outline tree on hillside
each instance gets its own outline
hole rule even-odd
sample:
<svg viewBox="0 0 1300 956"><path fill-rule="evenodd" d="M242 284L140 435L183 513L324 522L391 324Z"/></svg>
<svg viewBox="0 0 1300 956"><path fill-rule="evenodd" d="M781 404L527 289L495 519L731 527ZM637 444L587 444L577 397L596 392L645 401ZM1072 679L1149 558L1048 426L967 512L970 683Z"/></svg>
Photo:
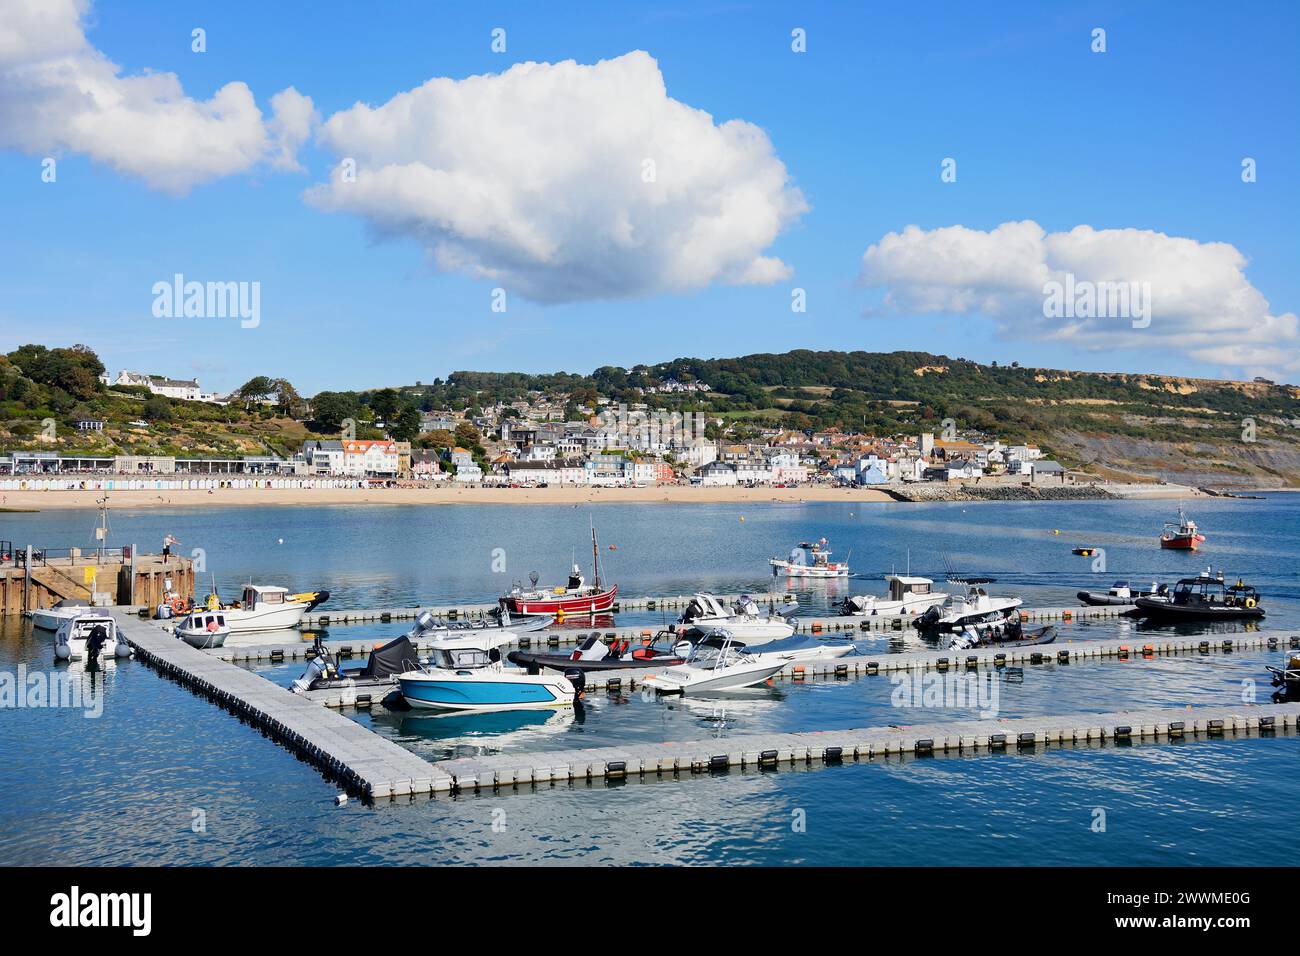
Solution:
<svg viewBox="0 0 1300 956"><path fill-rule="evenodd" d="M467 448L471 448L479 443L481 438L480 432L474 425L469 422L462 422L456 425L454 434L457 444Z"/></svg>
<svg viewBox="0 0 1300 956"><path fill-rule="evenodd" d="M170 401L162 396L153 396L144 403L142 410L142 416L146 421L155 422L169 421L172 417L172 410Z"/></svg>
<svg viewBox="0 0 1300 956"><path fill-rule="evenodd" d="M324 391L317 394L312 400L313 421L318 431L333 432L340 430L345 419L357 419L360 404L356 393Z"/></svg>
<svg viewBox="0 0 1300 956"><path fill-rule="evenodd" d="M249 380L236 391L236 396L246 403L263 401L275 395L277 389L276 381L267 376L259 375Z"/></svg>
<svg viewBox="0 0 1300 956"><path fill-rule="evenodd" d="M50 349L42 345L26 344L7 355L8 362L18 368L24 376L34 382L66 393L76 399L88 399L97 396L103 388L98 378L106 370L95 353L86 346L78 345L68 348Z"/></svg>
<svg viewBox="0 0 1300 956"><path fill-rule="evenodd" d="M298 418L305 412L306 403L288 380L283 378L274 379L274 385L277 407L282 413L291 417Z"/></svg>
<svg viewBox="0 0 1300 956"><path fill-rule="evenodd" d="M389 435L394 439L400 441L412 441L420 434L421 415L417 407L413 405L407 405L396 415L389 428Z"/></svg>
<svg viewBox="0 0 1300 956"><path fill-rule="evenodd" d="M368 403L376 418L390 424L398 412L400 405L400 396L394 388L386 388L373 393L369 398Z"/></svg>

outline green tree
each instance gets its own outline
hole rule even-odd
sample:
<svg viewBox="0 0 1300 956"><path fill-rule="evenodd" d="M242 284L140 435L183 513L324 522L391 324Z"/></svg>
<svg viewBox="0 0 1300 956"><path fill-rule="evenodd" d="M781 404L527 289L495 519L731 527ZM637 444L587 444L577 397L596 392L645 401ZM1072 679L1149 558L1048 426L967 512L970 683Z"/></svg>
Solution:
<svg viewBox="0 0 1300 956"><path fill-rule="evenodd" d="M341 392L325 391L317 394L312 400L313 423L319 431L336 432L342 427L344 420L357 418L359 407L358 397L353 392Z"/></svg>
<svg viewBox="0 0 1300 956"><path fill-rule="evenodd" d="M155 422L171 421L173 415L170 400L162 396L153 396L144 403L142 411L144 420Z"/></svg>

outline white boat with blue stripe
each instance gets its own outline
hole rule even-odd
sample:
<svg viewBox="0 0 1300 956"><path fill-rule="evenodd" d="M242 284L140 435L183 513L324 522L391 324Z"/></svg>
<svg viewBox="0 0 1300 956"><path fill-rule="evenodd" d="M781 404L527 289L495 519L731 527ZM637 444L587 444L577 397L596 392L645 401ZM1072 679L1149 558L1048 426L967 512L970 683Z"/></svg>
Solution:
<svg viewBox="0 0 1300 956"><path fill-rule="evenodd" d="M397 679L401 696L413 708L459 711L494 711L550 708L571 705L580 689L563 674L545 671L533 675L522 669L503 666L499 649L484 650L481 646L436 647L428 664L398 675Z"/></svg>

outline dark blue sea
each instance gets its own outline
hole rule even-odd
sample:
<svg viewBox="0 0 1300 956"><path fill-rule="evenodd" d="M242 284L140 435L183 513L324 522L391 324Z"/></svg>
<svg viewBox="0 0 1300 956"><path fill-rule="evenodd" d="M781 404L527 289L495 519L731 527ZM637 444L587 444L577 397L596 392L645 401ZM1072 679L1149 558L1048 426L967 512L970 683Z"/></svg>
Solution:
<svg viewBox="0 0 1300 956"><path fill-rule="evenodd" d="M834 767L554 788L367 806L334 806L335 785L252 728L133 660L92 674L53 664L50 638L18 618L0 619L0 673L69 671L103 715L60 707L0 709L0 864L420 864L443 863L962 865L1248 865L1283 862L1277 837L1300 829L1300 739L1291 737L1065 749L996 756L891 759ZM231 597L246 580L331 590L330 608L486 602L536 569L544 583L561 580L572 560L590 566L589 521L600 533L603 573L627 595L771 590L767 559L824 535L862 578L792 591L817 620L847 593L883 592L882 574L906 570L940 579L947 569L996 577L991 589L1037 605L1070 606L1078 589L1176 579L1211 566L1259 587L1269 614L1260 628L1300 634L1300 495L1276 494L1261 500L1196 500L1187 507L1210 539L1197 554L1161 551L1155 539L1177 504L1152 502L519 506L358 506L112 511L112 542L156 551L169 533L185 554L201 548L209 580ZM354 718L430 759L481 752L597 746L632 740L680 740L769 730L792 731L971 718L972 708L910 710L893 706L889 677L793 683L697 700L592 693L581 708L559 712L433 717L377 711ZM1267 664L1281 662L1281 650L1038 666L998 678L998 712L1010 716L1268 701ZM0 538L50 548L90 545L94 512L0 514ZM1146 635L1133 621L1063 624L1062 642ZM406 624L331 627L330 637L396 635ZM298 676L301 663L254 669L281 685ZM1078 545L1105 548L1105 570L1069 551ZM664 613L620 614L618 623L658 625ZM865 653L888 653L889 632L860 642ZM1215 635L1238 633L1245 625L1219 625Z"/></svg>

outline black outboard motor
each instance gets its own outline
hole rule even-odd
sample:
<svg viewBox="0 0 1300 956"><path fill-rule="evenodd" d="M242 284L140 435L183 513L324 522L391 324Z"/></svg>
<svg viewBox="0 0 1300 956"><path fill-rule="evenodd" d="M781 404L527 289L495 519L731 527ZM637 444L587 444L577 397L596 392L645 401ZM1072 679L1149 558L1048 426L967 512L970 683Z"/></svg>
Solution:
<svg viewBox="0 0 1300 956"><path fill-rule="evenodd" d="M564 676L574 686L574 698L575 702L579 700L584 696L585 690L585 674L581 669L575 668L569 668L564 671Z"/></svg>
<svg viewBox="0 0 1300 956"><path fill-rule="evenodd" d="M913 619L912 624L918 630L923 632L932 630L936 627L941 615L941 613L937 605L933 605L924 612Z"/></svg>
<svg viewBox="0 0 1300 956"><path fill-rule="evenodd" d="M97 668L100 654L107 640L107 629L101 625L97 625L92 631L86 642L86 648L87 668L92 669Z"/></svg>

